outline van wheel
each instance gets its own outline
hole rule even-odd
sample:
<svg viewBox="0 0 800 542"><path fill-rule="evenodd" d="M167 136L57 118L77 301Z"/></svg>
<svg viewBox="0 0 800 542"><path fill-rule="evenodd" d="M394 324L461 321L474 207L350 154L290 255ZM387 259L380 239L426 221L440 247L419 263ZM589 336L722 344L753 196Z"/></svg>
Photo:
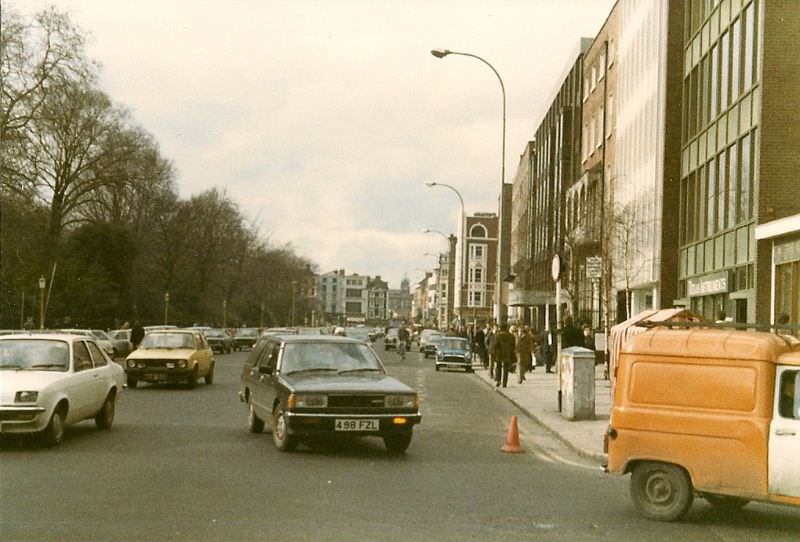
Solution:
<svg viewBox="0 0 800 542"><path fill-rule="evenodd" d="M716 509L724 513L731 513L739 510L748 504L749 500L744 498L711 494L704 494L703 497Z"/></svg>
<svg viewBox="0 0 800 542"><path fill-rule="evenodd" d="M685 470L675 465L655 462L641 462L634 467L630 484L630 491L633 502L640 514L649 519L660 521L672 521L680 518L689 510L693 501L693 488L688 475Z"/></svg>

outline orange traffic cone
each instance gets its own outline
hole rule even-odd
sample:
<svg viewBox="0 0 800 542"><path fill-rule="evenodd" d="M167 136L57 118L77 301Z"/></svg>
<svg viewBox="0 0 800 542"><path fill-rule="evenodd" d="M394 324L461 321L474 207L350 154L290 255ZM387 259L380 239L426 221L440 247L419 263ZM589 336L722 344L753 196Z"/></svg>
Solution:
<svg viewBox="0 0 800 542"><path fill-rule="evenodd" d="M518 429L518 421L517 416L512 416L510 420L509 426L505 443L501 449L501 451L509 453L523 453L525 450L520 445Z"/></svg>

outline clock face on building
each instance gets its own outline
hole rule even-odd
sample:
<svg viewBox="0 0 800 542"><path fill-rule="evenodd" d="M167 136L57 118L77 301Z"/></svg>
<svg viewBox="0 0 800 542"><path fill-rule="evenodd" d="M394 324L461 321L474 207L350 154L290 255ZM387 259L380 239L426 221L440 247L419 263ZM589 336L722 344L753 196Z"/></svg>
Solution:
<svg viewBox="0 0 800 542"><path fill-rule="evenodd" d="M558 281L560 277L561 269L561 261L560 256L557 254L553 256L551 264L551 274L554 281Z"/></svg>

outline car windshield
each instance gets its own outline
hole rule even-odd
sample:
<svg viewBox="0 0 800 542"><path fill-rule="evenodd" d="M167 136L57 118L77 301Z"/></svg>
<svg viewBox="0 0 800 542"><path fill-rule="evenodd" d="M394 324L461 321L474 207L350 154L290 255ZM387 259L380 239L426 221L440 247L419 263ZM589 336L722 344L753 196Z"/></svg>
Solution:
<svg viewBox="0 0 800 542"><path fill-rule="evenodd" d="M204 332L207 338L208 337L224 337L224 333L222 329L209 329Z"/></svg>
<svg viewBox="0 0 800 542"><path fill-rule="evenodd" d="M194 344L192 335L188 333L153 333L145 335L140 345L140 349L177 348L193 348Z"/></svg>
<svg viewBox="0 0 800 542"><path fill-rule="evenodd" d="M381 364L368 345L355 343L314 342L306 343L289 343L284 348L281 373L288 374L298 372L319 370L324 371L335 371L339 372L360 370L369 371L383 371Z"/></svg>
<svg viewBox="0 0 800 542"><path fill-rule="evenodd" d="M438 346L444 349L463 350L467 350L467 341L464 339L444 338L438 341Z"/></svg>
<svg viewBox="0 0 800 542"><path fill-rule="evenodd" d="M69 348L67 343L61 340L45 339L13 339L0 341L0 369L68 371Z"/></svg>

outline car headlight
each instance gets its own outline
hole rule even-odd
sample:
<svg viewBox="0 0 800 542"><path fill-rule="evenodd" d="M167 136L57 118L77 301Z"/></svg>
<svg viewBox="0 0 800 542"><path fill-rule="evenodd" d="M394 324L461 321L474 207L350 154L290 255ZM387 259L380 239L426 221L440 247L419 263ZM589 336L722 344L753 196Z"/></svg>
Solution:
<svg viewBox="0 0 800 542"><path fill-rule="evenodd" d="M38 399L38 391L17 391L15 397L15 402L22 403L35 403Z"/></svg>
<svg viewBox="0 0 800 542"><path fill-rule="evenodd" d="M395 408L414 408L418 406L417 394L405 394L403 395L387 395L385 399L386 407Z"/></svg>
<svg viewBox="0 0 800 542"><path fill-rule="evenodd" d="M187 364L187 361L185 360L179 360L177 363L177 367L180 368L186 368Z"/></svg>
<svg viewBox="0 0 800 542"><path fill-rule="evenodd" d="M136 366L136 361L132 359L128 359L130 360L127 360L127 366L130 368L135 368Z"/></svg>
<svg viewBox="0 0 800 542"><path fill-rule="evenodd" d="M294 393L289 396L289 404L290 408L324 408L328 406L328 395L306 394L296 394Z"/></svg>

